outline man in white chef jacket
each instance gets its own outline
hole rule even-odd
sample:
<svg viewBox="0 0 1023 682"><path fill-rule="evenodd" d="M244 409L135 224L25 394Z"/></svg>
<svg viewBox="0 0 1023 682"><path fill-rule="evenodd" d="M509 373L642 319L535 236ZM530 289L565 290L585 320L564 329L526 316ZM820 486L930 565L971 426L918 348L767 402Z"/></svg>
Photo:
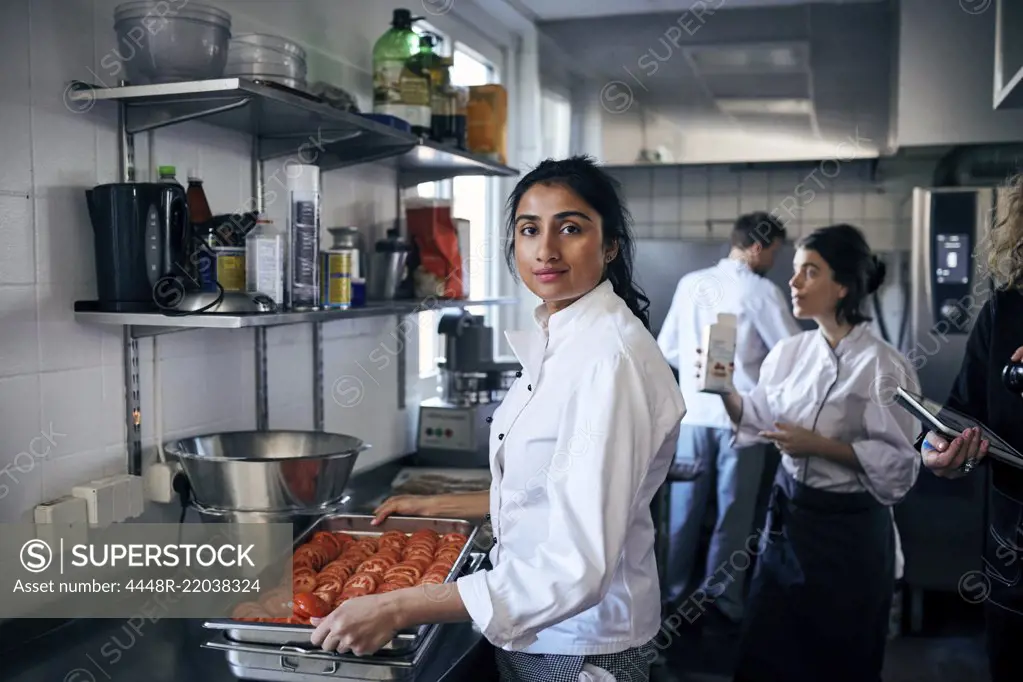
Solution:
<svg viewBox="0 0 1023 682"><path fill-rule="evenodd" d="M734 448L732 427L719 395L699 393L694 363L704 327L717 321L718 312L737 315L737 344L734 373L735 390L747 392L757 384L761 364L771 348L780 341L801 331L791 312L788 296L765 277L786 237L784 225L770 213L757 213L740 216L732 229L730 254L711 267L690 273L680 280L657 341L668 362L679 370L679 383L688 408L682 423L675 462L703 467L704 473L696 481L671 485L670 531L665 598L693 623L706 611L723 618L725 627L742 620L744 584L752 556L733 561L738 554L749 554L749 544L766 453L764 444L742 449ZM705 566L695 566L701 527L712 492L716 492L717 516Z"/></svg>

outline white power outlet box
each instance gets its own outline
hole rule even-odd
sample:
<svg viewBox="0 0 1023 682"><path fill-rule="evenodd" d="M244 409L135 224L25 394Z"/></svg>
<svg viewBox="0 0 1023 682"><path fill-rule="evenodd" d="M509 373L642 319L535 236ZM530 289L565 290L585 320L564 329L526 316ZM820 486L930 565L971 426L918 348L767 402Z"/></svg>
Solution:
<svg viewBox="0 0 1023 682"><path fill-rule="evenodd" d="M61 539L65 541L65 547L86 543L88 538L88 503L83 499L68 495L36 506L34 510L34 519L36 526L36 536L49 544L51 548L58 547Z"/></svg>
<svg viewBox="0 0 1023 682"><path fill-rule="evenodd" d="M183 470L177 462L158 462L149 466L145 472L145 498L153 502L165 504L177 502L177 494L173 487L173 482L176 475Z"/></svg>
<svg viewBox="0 0 1023 682"><path fill-rule="evenodd" d="M131 518L135 518L142 515L144 508L144 486L142 477L125 474L114 477L114 498L113 523L119 523Z"/></svg>
<svg viewBox="0 0 1023 682"><path fill-rule="evenodd" d="M95 480L72 488L72 495L85 500L88 508L88 520L90 525L101 527L109 526L115 519L115 501L117 488L121 485L118 481L119 477L115 476Z"/></svg>
<svg viewBox="0 0 1023 682"><path fill-rule="evenodd" d="M44 525L73 524L88 524L88 508L86 500L69 495L37 505L34 510L34 520L36 524Z"/></svg>

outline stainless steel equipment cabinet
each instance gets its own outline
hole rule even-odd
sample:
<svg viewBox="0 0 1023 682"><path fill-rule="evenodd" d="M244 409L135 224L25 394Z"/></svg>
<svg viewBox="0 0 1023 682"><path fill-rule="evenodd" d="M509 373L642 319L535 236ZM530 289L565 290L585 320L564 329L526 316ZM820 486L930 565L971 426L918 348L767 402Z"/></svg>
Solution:
<svg viewBox="0 0 1023 682"><path fill-rule="evenodd" d="M963 357L969 333L988 296L989 286L983 256L990 229L1005 209L1005 193L994 188L978 187L915 188L913 195L913 226L910 295L910 333L907 347L901 349L918 372L920 386L905 386L940 404L947 399ZM988 470L983 468L960 480L943 480L924 470L906 499L894 508L905 558L904 580L909 590L911 631L919 631L923 624L923 592L956 592L970 572L980 570L986 521Z"/></svg>
<svg viewBox="0 0 1023 682"><path fill-rule="evenodd" d="M264 209L263 161L290 157L316 165L323 171L392 159L398 170L396 201L400 206L401 190L421 183L468 175L513 177L518 170L454 148L425 141L409 133L339 109L311 94L272 82L239 78L218 79L151 85L127 85L110 88L74 81L65 88L65 100L88 111L96 103L118 106L119 169L122 182L135 181L134 135L194 120L252 136L252 196L256 212ZM142 475L138 338L181 330L200 328L253 329L256 359L256 421L258 430L265 430L268 424L266 330L270 326L313 323L314 429L323 429L322 323L334 320L376 316L394 316L400 335L405 316L431 309L514 303L514 299L470 301L438 300L394 301L352 309L299 312L170 316L159 313L134 314L95 312L76 306L76 321L122 326L126 406L128 474ZM405 352L403 343L398 356L398 409L404 409Z"/></svg>

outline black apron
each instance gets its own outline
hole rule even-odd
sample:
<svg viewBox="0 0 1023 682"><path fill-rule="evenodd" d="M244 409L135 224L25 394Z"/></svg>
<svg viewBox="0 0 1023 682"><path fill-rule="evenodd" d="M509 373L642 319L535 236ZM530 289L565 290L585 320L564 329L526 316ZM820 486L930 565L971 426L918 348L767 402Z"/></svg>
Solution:
<svg viewBox="0 0 1023 682"><path fill-rule="evenodd" d="M890 510L866 492L836 494L800 484L779 465L748 599L739 650L735 682L880 682L894 588L895 559L893 522Z"/></svg>

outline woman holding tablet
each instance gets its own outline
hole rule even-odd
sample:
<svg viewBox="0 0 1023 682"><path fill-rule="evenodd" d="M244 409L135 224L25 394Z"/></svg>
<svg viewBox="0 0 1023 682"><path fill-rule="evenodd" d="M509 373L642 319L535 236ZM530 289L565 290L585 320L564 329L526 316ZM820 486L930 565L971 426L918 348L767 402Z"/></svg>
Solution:
<svg viewBox="0 0 1023 682"><path fill-rule="evenodd" d="M1023 452L1023 399L1014 383L1003 380L1007 363L1023 363L1023 178L1021 174L1012 184L1007 219L992 232L988 266L996 288L977 316L969 337L961 368L946 404L985 425L1016 450ZM921 442L920 450L925 466L939 476L954 478L965 476L983 462L990 467L989 524L985 537L983 565L991 593L984 603L991 679L995 682L1018 682L1023 679L1023 655L1019 652L1023 637L1023 470L989 458L985 459L988 444L973 430L967 430L952 440L930 431Z"/></svg>
<svg viewBox="0 0 1023 682"><path fill-rule="evenodd" d="M614 181L589 159L577 157L561 161L545 161L523 178L511 196L507 256L529 290L544 302L534 310L535 326L507 336L524 369L493 416L490 439L491 489L465 502L489 510L495 541L490 557L493 568L459 578L455 584L412 587L343 601L314 630L311 643L324 649L371 653L393 637L396 630L420 624L472 620L494 647L501 679L519 682L599 680L646 682L655 652L651 642L661 627L659 584L650 506L671 465L685 407L677 382L648 328L645 298L632 282L632 246L627 215ZM405 499L383 504L377 518L415 507Z"/></svg>
<svg viewBox="0 0 1023 682"><path fill-rule="evenodd" d="M885 271L857 229L845 224L818 229L798 243L790 287L795 317L814 320L819 328L779 342L765 358L757 386L748 393L722 396L739 442L772 441L782 451L741 634L735 682L879 682L894 588L895 540L890 507L902 499L914 484L921 464L913 442L919 423L905 411L878 395L878 377L896 370L912 378L916 372L896 350L875 335L862 311L867 297L881 285Z"/></svg>

